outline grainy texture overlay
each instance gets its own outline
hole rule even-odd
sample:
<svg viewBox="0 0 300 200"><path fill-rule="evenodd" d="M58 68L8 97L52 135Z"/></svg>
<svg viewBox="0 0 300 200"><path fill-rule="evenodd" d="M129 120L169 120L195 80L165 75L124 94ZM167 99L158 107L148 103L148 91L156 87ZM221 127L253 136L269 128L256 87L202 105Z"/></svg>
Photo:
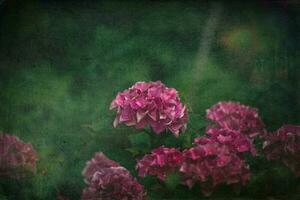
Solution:
<svg viewBox="0 0 300 200"><path fill-rule="evenodd" d="M284 123L300 124L300 58L299 54L300 4L295 1L260 1L253 3L194 1L46 1L21 1L5 0L0 5L0 132L16 135L25 142L31 142L38 155L36 175L22 180L0 178L0 199L56 199L57 195L79 200L85 184L81 173L87 161L100 151L126 168L146 188L149 199L203 199L198 186L190 190L186 186L172 185L172 179L166 184L153 177L140 178L135 169L136 159L151 151L147 142L140 142L148 138L147 134L131 137L141 131L121 125L113 129L114 113L109 110L110 104L117 94L138 81L154 81L159 80L169 87L176 88L182 101L186 106L190 114L186 132L177 139L171 134L160 136L155 140L169 147L183 147L189 134L191 138L204 134L205 110L219 101L237 101L257 108L269 131L274 131ZM299 179L295 178L288 169L283 166L276 167L262 159L257 158L250 161L253 178L237 195L231 188L221 187L209 198L214 199L296 199L300 191ZM138 152L131 148L132 140L141 146Z"/></svg>

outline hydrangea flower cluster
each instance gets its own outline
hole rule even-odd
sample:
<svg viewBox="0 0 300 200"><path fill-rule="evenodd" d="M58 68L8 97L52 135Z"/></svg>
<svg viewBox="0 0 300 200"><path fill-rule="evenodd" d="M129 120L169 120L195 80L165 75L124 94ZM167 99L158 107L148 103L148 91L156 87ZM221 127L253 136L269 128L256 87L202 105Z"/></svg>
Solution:
<svg viewBox="0 0 300 200"><path fill-rule="evenodd" d="M138 82L128 89L118 93L116 97L111 104L110 109L117 109L117 114L114 123L114 127L121 123L138 128L143 128L148 124L156 134L169 130L176 136L185 131L188 118L187 108L181 102L177 92L174 88L169 88L159 81L156 82Z"/></svg>
<svg viewBox="0 0 300 200"><path fill-rule="evenodd" d="M17 179L25 177L28 172L36 173L36 161L38 160L36 151L33 148L32 144L28 143L25 143L15 136L6 134L0 134L0 176L6 176Z"/></svg>
<svg viewBox="0 0 300 200"><path fill-rule="evenodd" d="M182 152L174 148L167 148L163 146L153 150L150 154L145 155L142 159L138 161L136 168L140 176L152 175L157 176L160 180L164 181L169 174L173 173L180 172L182 183L190 188L197 182L201 182L201 189L204 195L208 195L213 191L216 186L223 184L240 184L245 185L250 177L250 172L249 167L241 154L247 151L251 152L251 145L248 138L247 143L236 144L235 138L220 141L218 138L213 135L210 137L201 137L196 139L194 147L187 149ZM240 136L232 134L228 137Z"/></svg>
<svg viewBox="0 0 300 200"><path fill-rule="evenodd" d="M134 200L143 200L145 195L143 191L143 186L138 183L134 177L132 177L129 171L114 161L109 159L102 153L96 153L93 159L87 162L85 169L83 170L83 174L86 182L88 186L83 190L82 197L83 200L99 200L97 199L106 200L116 199L125 200L131 199Z"/></svg>
<svg viewBox="0 0 300 200"><path fill-rule="evenodd" d="M208 196L218 185L225 184L231 185L236 184L245 185L250 177L250 170L243 153L249 152L254 157L256 154L256 150L253 144L253 137L264 132L264 126L258 115L256 110L247 106L232 102L220 102L207 111L207 118L215 122L215 125L208 126L206 131L207 136L195 139L194 147L187 149L182 152L173 148L160 147L152 151L151 154L145 155L137 164L137 168L140 176L151 175L157 176L163 182L168 174L174 172L180 172L182 183L191 188L196 182L200 182L202 192Z"/></svg>
<svg viewBox="0 0 300 200"><path fill-rule="evenodd" d="M237 102L219 102L207 110L206 118L215 123L208 126L206 132L208 136L195 139L195 147L185 150L183 153L184 160L180 169L183 174L183 183L189 187L192 187L198 180L201 184L201 189L204 194L209 195L215 187L221 184L240 184L245 185L250 177L250 171L243 153L248 152L253 156L256 156L256 150L253 144L253 138L256 136L264 133L264 125L262 121L259 117L256 109L243 105Z"/></svg>
<svg viewBox="0 0 300 200"><path fill-rule="evenodd" d="M239 131L243 134L248 135L251 139L259 135L264 134L264 124L258 114L257 110L248 106L240 104L239 102L234 102L228 101L230 102L220 102L216 104L206 111L207 113L206 118L214 122L217 127L227 129Z"/></svg>
<svg viewBox="0 0 300 200"><path fill-rule="evenodd" d="M256 154L256 150L251 139L250 140L247 136L243 135L238 131L228 129L218 128L209 128L206 133L210 136L210 140L211 139L222 144L227 145L229 149L230 148L232 152L239 152L237 153L250 152L254 157ZM197 143L201 143L202 139L203 138L196 138L195 141Z"/></svg>
<svg viewBox="0 0 300 200"><path fill-rule="evenodd" d="M300 126L290 125L284 125L276 131L274 133L270 133L265 136L265 140L263 146L264 152L268 160L278 160L282 162L298 177L300 176Z"/></svg>
<svg viewBox="0 0 300 200"><path fill-rule="evenodd" d="M165 180L166 176L174 172L178 171L179 168L183 160L182 153L178 150L174 148L167 148L163 146L153 150L150 154L145 155L142 159L137 162L136 169L138 170L139 176L152 175L156 176L161 180Z"/></svg>
<svg viewBox="0 0 300 200"><path fill-rule="evenodd" d="M116 162L108 158L101 152L97 152L91 160L87 161L86 166L82 172L82 173L85 178L85 182L88 183L90 182L94 174L98 171L105 168L115 167L119 167L120 165Z"/></svg>
<svg viewBox="0 0 300 200"><path fill-rule="evenodd" d="M245 185L250 178L250 174L249 167L244 160L239 154L233 146L217 140L213 138L202 137L197 139L195 143L195 147L193 147L184 151L183 154L184 159L180 169L180 171L182 174L183 184L187 185L190 189L196 182L201 182L201 189L202 193L209 196L216 186L223 184L240 184Z"/></svg>
<svg viewBox="0 0 300 200"><path fill-rule="evenodd" d="M174 148L159 147L139 160L136 167L140 176L153 175L164 181L169 174L173 173L177 173L181 175L182 184L186 185L191 188L196 182L200 182L202 192L208 196L219 184L236 185L245 185L250 178L250 170L245 158L244 153L249 153L253 156L256 156L256 150L253 143L255 137L265 138L264 149L266 155L269 160L279 159L283 162L298 176L300 176L300 158L299 154L300 150L300 127L289 125L283 127L273 134L267 134L264 124L258 114L257 109L235 102L230 101L226 102L219 102L207 110L206 118L213 123L207 126L206 132L207 136L196 138L193 147L180 151ZM188 118L186 107L181 103L176 90L172 88L168 88L159 81L157 82L138 82L130 88L118 94L111 104L111 109L117 109L117 115L114 122L115 127L121 123L138 128L143 128L148 124L154 132L158 134L169 129L177 137L180 132L185 130Z"/></svg>

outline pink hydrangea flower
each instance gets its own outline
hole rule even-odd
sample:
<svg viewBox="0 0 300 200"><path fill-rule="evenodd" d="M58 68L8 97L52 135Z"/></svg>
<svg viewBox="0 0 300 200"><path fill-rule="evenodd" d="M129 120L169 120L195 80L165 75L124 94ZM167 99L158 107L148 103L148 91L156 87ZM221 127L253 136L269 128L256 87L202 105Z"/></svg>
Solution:
<svg viewBox="0 0 300 200"><path fill-rule="evenodd" d="M137 128L143 128L147 125L150 125L154 132L158 134L164 131L168 130L172 132L177 137L181 132L185 131L188 119L188 115L186 107L182 104L178 95L177 91L173 88L169 88L159 81L155 82L138 82L128 89L122 92L118 93L117 97L113 100L111 104L110 109L117 109L117 114L113 124L115 128L118 124L123 123L129 126L134 126Z"/></svg>
<svg viewBox="0 0 300 200"><path fill-rule="evenodd" d="M206 118L216 123L217 127L221 127L221 128L239 131L243 134L247 135L252 138L265 132L264 124L258 114L257 110L248 106L240 104L239 102L234 102L228 101L230 102L220 102L216 104L206 111L207 113Z"/></svg>
<svg viewBox="0 0 300 200"><path fill-rule="evenodd" d="M143 186L139 184L135 178L131 176L130 172L126 169L114 161L110 160L102 153L96 153L94 158L87 162L87 164L83 172L87 186L83 191L82 196L82 200L99 200L97 199L106 200L116 199L123 200L130 200L128 199L137 200L142 200L145 198L145 194L143 190Z"/></svg>
<svg viewBox="0 0 300 200"><path fill-rule="evenodd" d="M231 145L217 141L212 138L202 137L197 140L196 146L191 148L184 151L183 154L184 159L181 166L180 171L183 175L182 176L183 184L184 184L191 188L196 182L200 182L201 188L202 193L208 196L213 191L215 187L221 184L240 184L245 185L250 177L250 173L249 168L245 161Z"/></svg>
<svg viewBox="0 0 300 200"><path fill-rule="evenodd" d="M210 137L212 140L220 142L221 144L225 144L234 151L241 153L246 152L250 152L254 157L256 154L256 150L254 145L251 139L237 131L229 129L217 128L208 128L207 133ZM199 140L201 140L201 137L200 139L196 138L194 142L199 143Z"/></svg>
<svg viewBox="0 0 300 200"><path fill-rule="evenodd" d="M283 126L273 133L269 133L265 136L265 140L263 144L264 153L265 153L267 159L270 160L278 160L282 162L298 177L300 176L300 126L290 125L285 125Z"/></svg>
<svg viewBox="0 0 300 200"><path fill-rule="evenodd" d="M138 170L139 176L153 175L157 176L160 180L165 180L166 177L171 173L178 171L183 159L182 154L180 151L174 148L167 148L163 146L153 150L150 154L145 155L142 159L137 162L136 169Z"/></svg>
<svg viewBox="0 0 300 200"><path fill-rule="evenodd" d="M25 177L28 172L36 173L36 168L37 154L33 147L31 143L25 143L15 136L6 134L0 134L0 176L6 176L18 179Z"/></svg>
<svg viewBox="0 0 300 200"><path fill-rule="evenodd" d="M94 156L91 160L87 161L86 166L82 172L82 173L85 178L85 182L87 182L88 183L92 178L95 173L101 169L112 167L118 167L120 166L119 163L115 162L116 161L111 160L105 156L102 152L96 152Z"/></svg>

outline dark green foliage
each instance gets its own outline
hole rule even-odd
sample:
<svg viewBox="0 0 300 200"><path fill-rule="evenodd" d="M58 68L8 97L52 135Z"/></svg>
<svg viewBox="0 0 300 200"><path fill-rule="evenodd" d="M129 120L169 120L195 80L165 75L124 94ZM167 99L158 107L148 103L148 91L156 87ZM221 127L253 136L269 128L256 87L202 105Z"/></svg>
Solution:
<svg viewBox="0 0 300 200"><path fill-rule="evenodd" d="M135 156L139 155L137 154L142 154L149 153L151 146L150 136L148 134L141 132L143 133L134 134L130 135L129 138L131 144L131 148L128 149L128 151L132 153Z"/></svg>
<svg viewBox="0 0 300 200"><path fill-rule="evenodd" d="M211 4L207 2L200 2L106 1L84 1L74 2L52 1L17 1L11 5L8 1L1 6L0 29L0 131L17 135L24 141L32 143L39 155L37 175L22 183L17 183L1 179L0 192L0 199L54 199L58 192L73 199L79 199L84 184L81 172L86 162L98 151L102 151L110 158L117 161L128 169L136 176L135 167L136 159L162 144L169 147L189 147L195 137L204 134L206 122L204 118L206 109L219 101L234 100L258 108L269 130L275 130L284 123L300 124L300 92L299 50L299 7L290 4L286 7L280 3L269 4L265 7L261 4L233 4L219 3L223 9L215 33L206 62L198 77L193 76L198 57L199 45L210 14ZM160 80L168 86L176 88L190 112L190 119L187 132L176 139L172 134L154 135L123 126L113 129L112 124L115 114L109 111L110 103L118 92L127 88L137 81L151 81ZM254 199L270 196L286 199L296 199L299 192L299 180L295 179L286 168L277 163L269 163L261 156L250 161L253 172L253 178L248 187L241 189L240 196L227 187L221 188L210 198L223 199L225 195L229 199L249 198ZM148 191L149 199L205 199L200 193L200 186L196 185L192 190L179 184L175 175L168 178L165 184L152 177L138 178Z"/></svg>

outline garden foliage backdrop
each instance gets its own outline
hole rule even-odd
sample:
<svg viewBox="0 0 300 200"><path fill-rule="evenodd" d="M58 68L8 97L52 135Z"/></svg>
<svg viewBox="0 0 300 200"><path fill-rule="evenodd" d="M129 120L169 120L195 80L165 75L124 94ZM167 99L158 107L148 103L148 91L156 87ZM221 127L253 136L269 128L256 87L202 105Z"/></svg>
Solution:
<svg viewBox="0 0 300 200"><path fill-rule="evenodd" d="M55 199L58 193L73 199L79 199L85 184L81 173L87 160L91 159L95 152L102 152L128 169L135 176L136 155L131 148L130 136L142 132L122 125L115 129L112 125L115 115L109 108L111 102L119 91L126 89L138 81L152 81L161 80L165 85L178 89L181 100L186 104L189 111L189 120L186 132L178 140L171 134L159 136L164 145L170 147L179 147L188 146L187 137L193 138L204 134L205 118L205 110L220 101L234 100L257 108L269 131L274 131L284 124L300 124L300 87L299 48L300 8L299 3L284 1L273 3L266 1L255 3L198 2L156 1L4 1L1 6L0 23L0 131L16 135L24 141L31 142L38 153L37 174L29 180L16 181L1 179L0 190L0 199ZM247 187L237 196L229 188L221 188L209 198L229 197L250 198L263 198L268 196L296 198L300 191L299 182L285 167L275 168L261 159L257 158L250 161L253 177ZM204 198L198 189L189 190L183 186L172 187L172 182L166 185L151 177L137 179L144 185L150 199L197 199ZM144 153L150 152L145 138L136 138L135 142L145 147Z"/></svg>

